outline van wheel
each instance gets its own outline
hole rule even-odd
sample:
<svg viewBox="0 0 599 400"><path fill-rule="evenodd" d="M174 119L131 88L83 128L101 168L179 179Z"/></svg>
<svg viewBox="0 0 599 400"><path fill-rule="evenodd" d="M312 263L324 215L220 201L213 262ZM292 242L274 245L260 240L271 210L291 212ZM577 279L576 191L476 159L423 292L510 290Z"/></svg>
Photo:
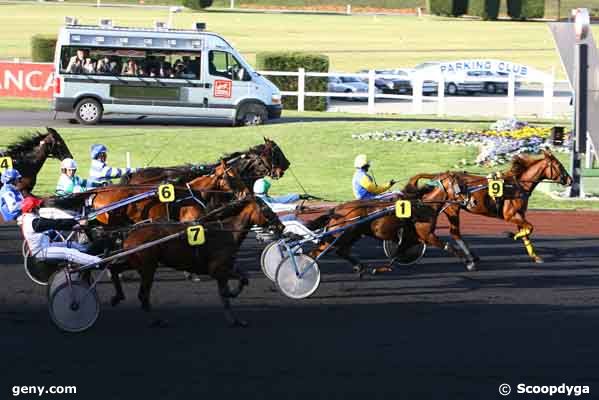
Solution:
<svg viewBox="0 0 599 400"><path fill-rule="evenodd" d="M253 103L242 106L238 114L237 121L237 125L247 126L251 126L260 125L266 122L268 118L268 114L266 108L262 105Z"/></svg>
<svg viewBox="0 0 599 400"><path fill-rule="evenodd" d="M449 95L455 95L457 94L458 90L457 86L453 83L449 83L447 86L447 90L446 90Z"/></svg>
<svg viewBox="0 0 599 400"><path fill-rule="evenodd" d="M78 122L82 124L89 125L97 124L100 120L102 116L103 112L103 108L101 104L96 100L92 98L85 98L78 103L75 109L75 116Z"/></svg>

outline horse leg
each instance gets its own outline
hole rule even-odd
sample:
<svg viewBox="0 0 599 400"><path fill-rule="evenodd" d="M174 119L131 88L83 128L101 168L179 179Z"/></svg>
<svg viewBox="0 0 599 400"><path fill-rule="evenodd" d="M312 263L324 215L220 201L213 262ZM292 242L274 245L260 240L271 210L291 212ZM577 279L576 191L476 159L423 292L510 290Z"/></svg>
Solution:
<svg viewBox="0 0 599 400"><path fill-rule="evenodd" d="M472 271L476 269L476 264L480 259L468 246L464 241L461 236L460 225L459 213L460 211L459 207L449 207L445 212L449 222L450 226L450 234L452 238L461 250L466 258L466 266L467 270Z"/></svg>
<svg viewBox="0 0 599 400"><path fill-rule="evenodd" d="M231 327L245 327L249 324L246 321L240 320L236 318L232 311L230 299L235 296L230 291L228 284L228 280L225 278L221 278L217 280L219 296L223 305L225 318L228 323ZM240 283L241 286L241 280Z"/></svg>
<svg viewBox="0 0 599 400"><path fill-rule="evenodd" d="M352 246L356 239L350 238L349 240L339 239L335 246L336 248L336 254L343 259L347 261L352 265L352 269L354 273L358 273L361 277L366 270L366 266L361 263L359 259L351 255L351 250ZM320 243L316 249L312 250L309 254L309 256L315 259L322 253L329 248L330 242L329 240ZM339 243L342 241L343 240L343 243Z"/></svg>
<svg viewBox="0 0 599 400"><path fill-rule="evenodd" d="M142 309L147 312L151 311L150 296L151 288L153 283L156 267L152 265L153 266L144 266L139 269L139 272L141 276L141 281L138 293L138 299L140 300Z"/></svg>
<svg viewBox="0 0 599 400"><path fill-rule="evenodd" d="M123 300L125 300L125 296L122 288L122 284L119 275L122 270L121 268L115 269L110 270L111 274L110 275L111 280L115 289L115 295L111 299L111 304L113 307L119 304Z"/></svg>
<svg viewBox="0 0 599 400"><path fill-rule="evenodd" d="M543 259L537 255L530 239L530 235L531 235L534 229L533 225L528 222L522 214L516 213L508 219L505 219L509 222L516 224L518 227L518 232L514 234L513 239L516 240L521 239L529 257L536 263L544 263Z"/></svg>
<svg viewBox="0 0 599 400"><path fill-rule="evenodd" d="M454 256L463 260L466 259L465 254L460 252L460 250L456 249L451 243L447 242L443 242L434 232L433 225L430 223L416 223L416 231L420 239L427 244L441 249L448 252ZM466 268L470 271L474 271L475 267L474 263L467 262L466 263Z"/></svg>

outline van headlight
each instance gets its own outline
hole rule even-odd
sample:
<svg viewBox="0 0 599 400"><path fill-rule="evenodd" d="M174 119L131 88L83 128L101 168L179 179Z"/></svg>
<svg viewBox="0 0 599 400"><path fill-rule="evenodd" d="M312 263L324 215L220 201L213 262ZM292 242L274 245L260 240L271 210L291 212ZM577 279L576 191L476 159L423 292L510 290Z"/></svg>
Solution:
<svg viewBox="0 0 599 400"><path fill-rule="evenodd" d="M281 104L282 97L281 94L273 94L271 97L271 101L273 105L276 104Z"/></svg>

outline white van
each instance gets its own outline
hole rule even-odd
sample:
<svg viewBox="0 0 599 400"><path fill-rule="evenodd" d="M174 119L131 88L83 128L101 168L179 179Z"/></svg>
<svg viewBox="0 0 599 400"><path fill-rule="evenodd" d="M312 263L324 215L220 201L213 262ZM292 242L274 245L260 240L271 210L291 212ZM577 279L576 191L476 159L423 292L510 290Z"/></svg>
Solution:
<svg viewBox="0 0 599 400"><path fill-rule="evenodd" d="M81 124L97 124L105 114L114 113L124 114L203 117L229 120L236 125L254 125L263 123L269 119L280 118L282 110L280 91L273 83L256 72L226 40L217 34L204 32L205 24L198 23L193 30L168 29L158 22L154 29L113 27L110 20L100 20L104 25L96 26L77 25L71 18L71 24L63 26L59 33L54 62L56 74L53 107L55 111L72 112Z"/></svg>

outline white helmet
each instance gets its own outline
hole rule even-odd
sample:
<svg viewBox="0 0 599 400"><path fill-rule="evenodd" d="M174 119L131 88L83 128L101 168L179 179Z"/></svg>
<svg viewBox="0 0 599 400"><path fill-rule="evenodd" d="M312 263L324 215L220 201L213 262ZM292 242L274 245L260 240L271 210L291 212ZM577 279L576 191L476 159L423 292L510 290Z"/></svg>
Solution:
<svg viewBox="0 0 599 400"><path fill-rule="evenodd" d="M369 164L367 157L365 154L360 154L356 156L354 163L354 167L357 168L362 168L367 165Z"/></svg>
<svg viewBox="0 0 599 400"><path fill-rule="evenodd" d="M66 158L61 161L61 169L74 170L76 170L77 169L77 165L75 161L73 159L69 158Z"/></svg>
<svg viewBox="0 0 599 400"><path fill-rule="evenodd" d="M269 181L265 179L261 178L257 180L256 180L253 186L253 192L256 194L267 194L268 191L271 185Z"/></svg>

